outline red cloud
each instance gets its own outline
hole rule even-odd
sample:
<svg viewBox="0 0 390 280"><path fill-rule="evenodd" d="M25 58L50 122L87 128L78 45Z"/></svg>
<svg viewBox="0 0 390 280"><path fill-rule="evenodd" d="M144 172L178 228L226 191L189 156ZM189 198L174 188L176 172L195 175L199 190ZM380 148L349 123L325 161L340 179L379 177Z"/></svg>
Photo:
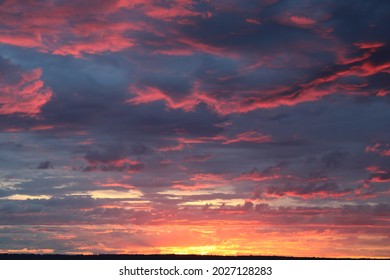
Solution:
<svg viewBox="0 0 390 280"><path fill-rule="evenodd" d="M44 86L44 82L40 80L42 73L41 69L36 69L26 72L13 73L18 80L17 82L13 82L7 81L7 79L0 76L0 115L16 114L17 113L31 116L35 116L39 114L43 106L50 101L53 94L50 88Z"/></svg>

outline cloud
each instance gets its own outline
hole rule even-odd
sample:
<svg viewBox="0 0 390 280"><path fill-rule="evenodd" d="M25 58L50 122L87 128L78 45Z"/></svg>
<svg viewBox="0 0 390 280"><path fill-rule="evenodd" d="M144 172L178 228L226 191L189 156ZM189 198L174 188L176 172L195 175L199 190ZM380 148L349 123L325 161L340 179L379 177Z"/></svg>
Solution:
<svg viewBox="0 0 390 280"><path fill-rule="evenodd" d="M280 198L285 196L298 197L303 199L318 198L340 198L345 197L354 193L353 189L349 188L341 188L338 184L334 183L330 183L320 184L312 183L305 186L291 186L287 185L283 187L277 187L272 186L268 187L264 193L264 197L275 198Z"/></svg>
<svg viewBox="0 0 390 280"><path fill-rule="evenodd" d="M327 96L336 94L357 95L383 94L384 88L371 88L366 79L389 71L389 62L387 58L378 63L374 61L376 55L387 48L387 42L379 41L382 30L378 30L378 38L356 41L352 38L343 39L336 36L337 32L325 38L321 30L341 28L328 12L341 7L335 7L331 4L323 4L324 13L317 12L311 16L306 13L296 13L299 9L287 3L276 5L272 8L277 16L272 16L267 9L259 9L260 16L267 20L256 29L246 32L248 20L253 24L254 18L242 18L244 11L251 11L252 5L233 1L229 4L237 8L237 15L233 16L226 5L208 2L201 6L192 1L176 1L159 5L156 1L134 2L127 1L100 3L92 8L84 4L56 2L21 5L18 1L5 1L0 11L4 14L3 25L8 27L0 30L2 43L24 47L31 47L43 52L61 55L71 55L80 59L86 55L123 52L130 49L137 54L154 53L157 60L164 59L158 55L188 56L195 60L199 54L207 54L216 59L230 61L230 68L213 65L203 73L199 70L191 77L192 89L179 96L158 86L139 81L130 85L131 93L136 96L127 100L128 104L140 105L162 100L168 108L192 111L201 104L205 104L220 115L227 115L283 106L294 106L301 103L317 101ZM228 16L231 20L231 34L222 32L220 22L225 22ZM293 72L300 67L311 67L313 75L303 76ZM294 27L312 28L319 33L309 33ZM342 81L351 77L358 77L359 82L349 83ZM30 14L17 19L14 14L23 13L26 8ZM290 51L281 47L283 40L289 42ZM322 74L319 65L326 65L329 73ZM277 77L283 82L276 87L271 81ZM56 18L48 19L44 13L57 14ZM221 33L221 40L210 39ZM336 59L328 54L331 52L336 53ZM268 42L257 38L271 38ZM347 57L352 53L357 53L356 57ZM251 44L257 48L247 50ZM270 36L272 32L281 36ZM223 71L231 72L221 76ZM259 7L268 6L263 3ZM223 79L225 83L217 83ZM205 28L211 24L212 28ZM245 43L252 40L252 44Z"/></svg>
<svg viewBox="0 0 390 280"><path fill-rule="evenodd" d="M247 142L260 144L261 143L271 142L273 141L271 136L269 135L265 135L256 131L249 131L238 134L234 138L224 141L223 144L230 144L240 142Z"/></svg>
<svg viewBox="0 0 390 280"><path fill-rule="evenodd" d="M347 159L349 155L348 152L337 151L333 151L322 155L321 159L325 166L325 168L331 168L329 169L339 168Z"/></svg>
<svg viewBox="0 0 390 280"><path fill-rule="evenodd" d="M275 254L301 256L389 256L389 156L389 69L388 3L356 0L335 1L247 0L203 1L181 0L37 1L0 1L0 50L4 58L0 59L0 222L0 252L108 253L157 253L210 252L218 254ZM188 236L192 238L185 244L179 242Z"/></svg>
<svg viewBox="0 0 390 280"><path fill-rule="evenodd" d="M194 145L200 144L204 144L216 142L222 143L224 145L229 145L239 143L248 143L259 144L273 142L272 136L264 134L258 131L252 130L253 131L248 131L240 133L234 136L218 135L210 136L206 136L191 138L178 137L170 140L176 140L177 144L170 146L164 146L157 149L161 152L166 152L181 151L185 149L186 147L190 148Z"/></svg>
<svg viewBox="0 0 390 280"><path fill-rule="evenodd" d="M389 144L375 143L371 146L367 146L365 149L366 154L367 153L371 152L372 153L376 153L384 157L390 156L390 146Z"/></svg>
<svg viewBox="0 0 390 280"><path fill-rule="evenodd" d="M245 172L240 175L236 180L240 180L261 181L267 181L272 180L279 179L283 177L281 174L281 168L284 164L280 164L280 165L268 167L260 171L256 168L253 169L249 172Z"/></svg>
<svg viewBox="0 0 390 280"><path fill-rule="evenodd" d="M20 67L14 64L9 60L4 59L0 57L0 115L20 114L31 117L35 117L41 113L42 107L50 101L53 95L52 90L44 85L44 82L40 79L42 75L42 70L39 68L29 71L25 71Z"/></svg>
<svg viewBox="0 0 390 280"><path fill-rule="evenodd" d="M291 16L289 19L291 22L299 26L306 26L315 24L315 21L312 19L307 17L301 16Z"/></svg>
<svg viewBox="0 0 390 280"><path fill-rule="evenodd" d="M41 2L33 1L26 3L18 1L6 1L0 8L2 15L1 23L3 27L0 31L1 36L0 43L29 48L35 48L42 52L49 52L60 55L72 55L76 57L80 57L85 54L95 54L109 51L116 52L134 46L134 41L130 38L126 37L125 33L132 30L142 28L134 23L124 21L112 22L107 18L118 10L114 1L96 4L93 7L85 3L78 5L72 2L56 2L56 3L45 1ZM57 17L47 17L47 14L55 14ZM17 14L23 14L24 16L18 18Z"/></svg>
<svg viewBox="0 0 390 280"><path fill-rule="evenodd" d="M120 160L116 161L111 161L107 163L103 164L92 164L87 166L82 170L86 172L99 171L111 172L114 171L124 171L132 173L133 172L137 172L141 170L144 166L141 162L129 160Z"/></svg>
<svg viewBox="0 0 390 280"><path fill-rule="evenodd" d="M245 21L248 23L260 25L258 24L262 24L261 23L259 20L250 18L249 19L248 17Z"/></svg>
<svg viewBox="0 0 390 280"><path fill-rule="evenodd" d="M189 162L203 162L207 161L212 158L212 154L202 154L200 155L192 155L184 157L184 161Z"/></svg>
<svg viewBox="0 0 390 280"><path fill-rule="evenodd" d="M53 168L53 166L51 162L49 161L45 161L40 163L39 163L37 167L37 169L49 169Z"/></svg>
<svg viewBox="0 0 390 280"><path fill-rule="evenodd" d="M79 3L72 1L67 2L33 1L26 3L19 1L5 1L0 7L2 18L0 22L5 28L0 29L0 43L29 48L35 48L42 52L48 52L58 55L70 55L80 58L88 54L101 54L107 52L117 52L137 46L140 40L136 35L140 32L158 33L149 21L154 20L165 22L173 21L179 24L189 24L192 17L206 17L211 15L206 12L200 12L193 9L194 3L190 1L175 1L171 4L158 5L158 1L111 1L90 5L89 1L83 1ZM47 18L46 14L55 14L56 17ZM18 17L18 13L24 16Z"/></svg>
<svg viewBox="0 0 390 280"><path fill-rule="evenodd" d="M144 166L142 162L128 158L129 152L128 150L121 147L110 146L105 148L102 150L90 150L85 154L84 159L90 164L82 169L86 172L97 171L103 171L107 172L116 171L137 172L141 170Z"/></svg>

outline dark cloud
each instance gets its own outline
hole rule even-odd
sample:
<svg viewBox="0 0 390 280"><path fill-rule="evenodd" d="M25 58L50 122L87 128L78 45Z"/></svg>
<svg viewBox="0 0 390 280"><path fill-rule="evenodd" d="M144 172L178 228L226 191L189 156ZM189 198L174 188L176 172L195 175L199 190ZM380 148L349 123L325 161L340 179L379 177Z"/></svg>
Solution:
<svg viewBox="0 0 390 280"><path fill-rule="evenodd" d="M349 156L348 152L337 151L333 151L323 155L321 159L325 166L325 168L339 168L347 158Z"/></svg>
<svg viewBox="0 0 390 280"><path fill-rule="evenodd" d="M46 161L39 163L37 167L37 169L49 169L54 168L52 163L49 161Z"/></svg>
<svg viewBox="0 0 390 280"><path fill-rule="evenodd" d="M212 154L202 154L200 155L192 155L184 157L184 161L191 162L203 162L208 160L212 158Z"/></svg>

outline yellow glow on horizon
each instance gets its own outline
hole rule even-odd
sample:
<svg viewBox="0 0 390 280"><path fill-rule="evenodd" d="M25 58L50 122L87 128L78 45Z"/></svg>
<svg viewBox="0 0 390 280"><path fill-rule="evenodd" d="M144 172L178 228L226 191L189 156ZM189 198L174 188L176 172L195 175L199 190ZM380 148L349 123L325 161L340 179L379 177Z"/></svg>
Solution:
<svg viewBox="0 0 390 280"><path fill-rule="evenodd" d="M120 199L135 198L139 198L143 196L142 192L138 190L133 189L129 189L126 191L106 190L100 190L90 191L85 194L90 195L95 199L102 199L106 198L111 199Z"/></svg>
<svg viewBox="0 0 390 280"><path fill-rule="evenodd" d="M13 195L1 198L2 199L7 200L25 200L32 199L30 200L36 199L40 199L47 200L52 198L52 196L46 195L35 195L37 196L30 195L26 195L17 194Z"/></svg>
<svg viewBox="0 0 390 280"><path fill-rule="evenodd" d="M227 246L209 245L204 245L203 246L199 246L177 247L169 247L159 248L161 249L161 253L166 254L187 255L236 255L237 250Z"/></svg>

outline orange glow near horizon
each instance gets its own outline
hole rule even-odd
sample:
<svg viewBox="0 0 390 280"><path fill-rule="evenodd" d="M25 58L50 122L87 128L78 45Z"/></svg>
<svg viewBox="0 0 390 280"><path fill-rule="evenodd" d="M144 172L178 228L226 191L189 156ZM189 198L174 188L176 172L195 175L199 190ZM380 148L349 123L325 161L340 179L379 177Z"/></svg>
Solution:
<svg viewBox="0 0 390 280"><path fill-rule="evenodd" d="M180 224L176 225L144 225L126 226L98 225L58 226L59 230L68 232L68 235L59 235L54 237L65 241L80 240L94 235L97 239L88 241L88 246L80 244L76 251L65 253L70 254L92 252L90 253L140 254L214 255L231 256L250 255L257 256L317 257L334 258L386 258L385 252L390 249L390 246L373 246L369 244L385 238L384 234L372 235L338 233L336 229L327 229L321 232L315 229L295 229L287 226L277 228L255 222L253 223L230 222L223 226L219 220L208 225L206 221L203 225ZM30 253L35 251L29 248L15 250L15 253ZM39 231L51 233L52 226L41 226ZM51 248L35 253L57 253Z"/></svg>

